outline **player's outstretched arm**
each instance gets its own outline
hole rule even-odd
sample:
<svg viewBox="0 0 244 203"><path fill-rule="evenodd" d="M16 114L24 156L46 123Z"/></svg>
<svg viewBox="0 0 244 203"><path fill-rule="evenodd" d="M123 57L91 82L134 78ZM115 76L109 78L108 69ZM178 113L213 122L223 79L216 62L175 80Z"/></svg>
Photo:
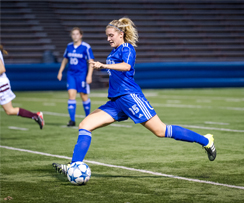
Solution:
<svg viewBox="0 0 244 203"><path fill-rule="evenodd" d="M91 62L93 68L96 69L110 69L120 71L129 71L131 68L132 67L128 64L124 62L115 64L105 64L98 62Z"/></svg>
<svg viewBox="0 0 244 203"><path fill-rule="evenodd" d="M0 60L0 74L4 73L5 71L6 73L6 70L4 65L1 59Z"/></svg>
<svg viewBox="0 0 244 203"><path fill-rule="evenodd" d="M67 58L63 58L59 71L57 77L60 82L62 79L62 73L66 66L68 62L68 59Z"/></svg>

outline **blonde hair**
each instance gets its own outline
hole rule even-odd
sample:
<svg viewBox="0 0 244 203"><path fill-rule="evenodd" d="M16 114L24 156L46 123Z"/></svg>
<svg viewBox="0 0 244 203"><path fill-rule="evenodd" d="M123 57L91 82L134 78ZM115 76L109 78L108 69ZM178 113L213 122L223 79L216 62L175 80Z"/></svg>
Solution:
<svg viewBox="0 0 244 203"><path fill-rule="evenodd" d="M135 27L134 23L129 18L123 17L125 18L121 18L118 20L114 20L109 23L106 28L114 28L119 32L123 32L124 34L124 41L127 43L129 43L135 47L137 47L136 42L138 42L138 33L136 28Z"/></svg>
<svg viewBox="0 0 244 203"><path fill-rule="evenodd" d="M3 54L8 55L8 52L5 50L4 49L2 45L0 45L0 49Z"/></svg>

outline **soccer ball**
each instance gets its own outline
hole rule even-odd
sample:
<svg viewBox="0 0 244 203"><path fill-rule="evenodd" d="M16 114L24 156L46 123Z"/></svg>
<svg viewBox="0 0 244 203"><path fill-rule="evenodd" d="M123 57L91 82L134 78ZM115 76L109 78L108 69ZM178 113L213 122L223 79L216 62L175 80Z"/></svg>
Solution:
<svg viewBox="0 0 244 203"><path fill-rule="evenodd" d="M82 185L86 184L89 180L91 176L91 171L88 165L83 162L74 162L68 167L67 176L68 180L73 184L78 185Z"/></svg>

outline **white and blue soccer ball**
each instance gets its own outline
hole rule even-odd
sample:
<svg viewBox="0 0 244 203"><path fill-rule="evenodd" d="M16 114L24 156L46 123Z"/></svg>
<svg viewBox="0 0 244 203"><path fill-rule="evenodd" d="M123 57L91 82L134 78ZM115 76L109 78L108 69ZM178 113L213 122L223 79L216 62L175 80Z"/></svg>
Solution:
<svg viewBox="0 0 244 203"><path fill-rule="evenodd" d="M68 167L67 176L68 180L73 184L78 185L82 185L86 184L89 180L91 176L91 171L88 165L83 162L74 162Z"/></svg>

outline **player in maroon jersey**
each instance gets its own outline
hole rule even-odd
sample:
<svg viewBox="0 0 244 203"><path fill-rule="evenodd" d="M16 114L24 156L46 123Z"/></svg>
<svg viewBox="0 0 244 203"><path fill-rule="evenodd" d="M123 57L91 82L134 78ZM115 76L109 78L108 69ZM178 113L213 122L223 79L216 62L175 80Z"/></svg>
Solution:
<svg viewBox="0 0 244 203"><path fill-rule="evenodd" d="M44 124L43 113L41 112L34 113L24 109L17 107L14 108L12 105L12 101L15 97L15 94L12 92L9 80L6 75L5 73L6 71L3 58L2 52L7 55L7 51L4 50L1 44L0 47L0 104L6 113L6 114L11 115L17 115L23 117L30 118L34 119L39 125L41 130L43 128Z"/></svg>

